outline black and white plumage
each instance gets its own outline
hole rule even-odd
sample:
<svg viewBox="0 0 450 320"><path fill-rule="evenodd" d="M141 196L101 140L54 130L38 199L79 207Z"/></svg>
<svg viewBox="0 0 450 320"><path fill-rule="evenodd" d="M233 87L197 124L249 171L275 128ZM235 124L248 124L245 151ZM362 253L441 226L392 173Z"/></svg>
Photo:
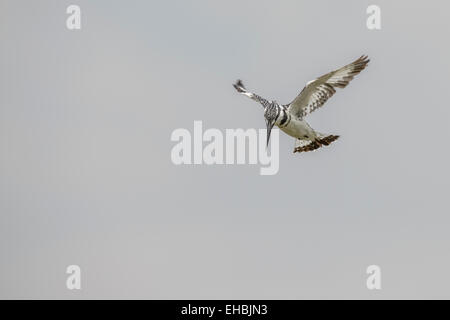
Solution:
<svg viewBox="0 0 450 320"><path fill-rule="evenodd" d="M296 145L294 152L302 152L314 150L324 145L328 145L337 139L339 136L322 134L313 130L303 118L307 115L323 105L336 92L336 88L345 88L352 79L365 68L370 60L366 56L362 56L353 62L337 70L333 71L307 83L298 96L289 104L285 105L281 105L274 101L269 101L257 95L246 90L241 80L239 80L233 85L238 92L247 96L263 106L267 129L267 144L270 137L270 131L275 124L285 133L296 138Z"/></svg>

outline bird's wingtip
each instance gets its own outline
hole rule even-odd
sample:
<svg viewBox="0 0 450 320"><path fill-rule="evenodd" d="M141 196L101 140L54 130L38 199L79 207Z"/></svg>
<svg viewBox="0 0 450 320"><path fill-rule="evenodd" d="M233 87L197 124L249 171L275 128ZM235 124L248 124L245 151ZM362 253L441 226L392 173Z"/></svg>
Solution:
<svg viewBox="0 0 450 320"><path fill-rule="evenodd" d="M233 85L234 88L239 92L244 92L245 90L245 88L241 80L239 78Z"/></svg>
<svg viewBox="0 0 450 320"><path fill-rule="evenodd" d="M359 59L363 62L367 63L371 61L370 60L367 54L363 54Z"/></svg>

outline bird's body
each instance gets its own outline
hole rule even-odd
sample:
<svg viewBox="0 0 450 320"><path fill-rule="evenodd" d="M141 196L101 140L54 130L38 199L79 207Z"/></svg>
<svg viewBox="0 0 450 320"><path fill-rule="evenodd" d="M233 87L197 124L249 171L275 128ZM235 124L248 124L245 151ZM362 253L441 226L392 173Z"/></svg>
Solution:
<svg viewBox="0 0 450 320"><path fill-rule="evenodd" d="M253 93L247 91L239 79L234 85L237 91L260 103L264 108L264 114L266 121L268 132L267 140L269 140L271 128L275 125L279 127L282 131L296 139L296 144L294 152L312 151L324 145L328 145L339 137L335 135L326 135L315 131L304 119L306 115L323 105L336 91L335 88L344 88L354 76L364 69L369 61L365 55L350 64L307 83L305 87L292 103L285 105L278 104L276 101L269 101Z"/></svg>
<svg viewBox="0 0 450 320"><path fill-rule="evenodd" d="M308 139L306 138L312 139L316 137L315 131L313 130L305 120L291 115L288 110L287 106L279 106L280 110L280 116L276 120L275 125L277 125L282 131L291 136L298 139Z"/></svg>

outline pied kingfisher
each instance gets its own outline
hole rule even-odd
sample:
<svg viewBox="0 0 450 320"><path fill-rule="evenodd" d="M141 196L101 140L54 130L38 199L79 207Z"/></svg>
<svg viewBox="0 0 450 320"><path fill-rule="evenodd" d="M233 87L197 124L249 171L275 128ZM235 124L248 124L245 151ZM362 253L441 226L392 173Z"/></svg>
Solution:
<svg viewBox="0 0 450 320"><path fill-rule="evenodd" d="M320 133L311 128L303 118L308 114L320 107L336 92L335 88L345 88L352 79L356 75L364 69L370 61L367 56L362 56L353 62L337 70L333 71L307 83L303 90L300 93L290 104L285 105L281 105L274 101L269 101L257 95L246 90L241 80L239 80L233 85L237 91L260 103L264 108L264 113L267 129L267 146L269 142L271 130L275 124L284 132L297 139L293 153L311 151L319 148L324 145L328 145L340 137L336 135L328 135Z"/></svg>

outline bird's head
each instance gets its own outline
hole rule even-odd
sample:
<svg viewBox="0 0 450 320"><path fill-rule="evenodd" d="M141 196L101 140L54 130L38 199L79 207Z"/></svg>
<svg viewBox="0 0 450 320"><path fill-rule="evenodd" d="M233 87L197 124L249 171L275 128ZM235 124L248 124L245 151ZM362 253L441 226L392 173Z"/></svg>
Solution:
<svg viewBox="0 0 450 320"><path fill-rule="evenodd" d="M273 101L265 107L264 114L267 130L267 146L268 146L270 135L272 129L275 124L280 112L278 104L274 101Z"/></svg>

